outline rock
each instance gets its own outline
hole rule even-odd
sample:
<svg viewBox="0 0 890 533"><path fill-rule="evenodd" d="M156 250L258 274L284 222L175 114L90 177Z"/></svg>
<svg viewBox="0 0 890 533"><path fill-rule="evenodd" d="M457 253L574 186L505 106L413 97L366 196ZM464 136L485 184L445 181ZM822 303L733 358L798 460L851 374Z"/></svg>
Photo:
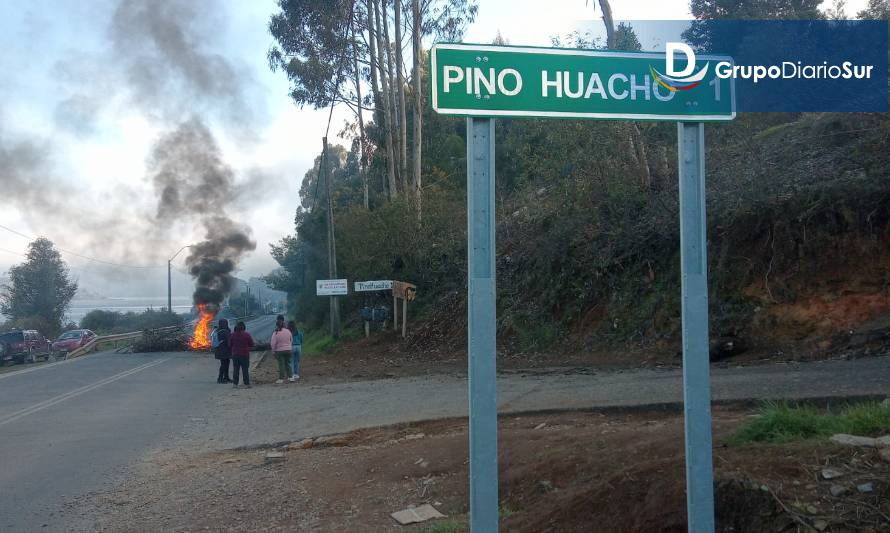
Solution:
<svg viewBox="0 0 890 533"><path fill-rule="evenodd" d="M425 437L425 434L421 433L417 433L419 434L414 434L406 435L403 440L414 440L421 439Z"/></svg>
<svg viewBox="0 0 890 533"><path fill-rule="evenodd" d="M806 510L809 514L814 515L818 513L818 509L813 505L806 505Z"/></svg>
<svg viewBox="0 0 890 533"><path fill-rule="evenodd" d="M858 447L876 447L876 439L867 437L864 437L846 434L835 434L830 439L831 441L842 445Z"/></svg>
<svg viewBox="0 0 890 533"><path fill-rule="evenodd" d="M716 340L715 342L711 343L709 353L710 361L715 362L737 355L746 351L748 347L746 340L731 336L727 336Z"/></svg>
<svg viewBox="0 0 890 533"><path fill-rule="evenodd" d="M290 443L287 448L292 450L301 449L308 449L313 447L315 442L314 438L307 438L301 440Z"/></svg>
<svg viewBox="0 0 890 533"><path fill-rule="evenodd" d="M881 459L886 462L890 462L890 447L886 448L880 448L879 450L879 454Z"/></svg>
<svg viewBox="0 0 890 533"><path fill-rule="evenodd" d="M534 427L534 430L538 430L543 428L548 424L545 422L543 422Z"/></svg>
<svg viewBox="0 0 890 533"><path fill-rule="evenodd" d="M825 531L828 527L829 525L827 521L821 519L819 520L814 521L813 526L816 530L821 531Z"/></svg>
<svg viewBox="0 0 890 533"><path fill-rule="evenodd" d="M267 463L276 462L281 462L285 460L285 452L272 451L274 452L267 452L265 455L265 460Z"/></svg>
<svg viewBox="0 0 890 533"><path fill-rule="evenodd" d="M441 518L445 518L445 515L441 514L432 506L427 504L417 507L413 507L391 514L391 517L397 522L402 525L424 522L431 519Z"/></svg>
<svg viewBox="0 0 890 533"><path fill-rule="evenodd" d="M830 489L829 489L832 496L837 497L841 496L845 494L849 491L848 487L842 486L844 485L840 485L834 484L836 485L831 485Z"/></svg>
<svg viewBox="0 0 890 533"><path fill-rule="evenodd" d="M885 435L874 440L877 447L881 448L886 447L890 447L890 435Z"/></svg>
<svg viewBox="0 0 890 533"><path fill-rule="evenodd" d="M833 468L824 468L821 472L822 477L827 480L834 479L842 476L845 474L841 471Z"/></svg>
<svg viewBox="0 0 890 533"><path fill-rule="evenodd" d="M334 435L316 438L314 441L313 446L320 447L341 447L349 445L349 439L348 435L340 434L342 435Z"/></svg>
<svg viewBox="0 0 890 533"><path fill-rule="evenodd" d="M874 490L873 483L869 482L867 483L857 485L857 490L861 493L872 493Z"/></svg>

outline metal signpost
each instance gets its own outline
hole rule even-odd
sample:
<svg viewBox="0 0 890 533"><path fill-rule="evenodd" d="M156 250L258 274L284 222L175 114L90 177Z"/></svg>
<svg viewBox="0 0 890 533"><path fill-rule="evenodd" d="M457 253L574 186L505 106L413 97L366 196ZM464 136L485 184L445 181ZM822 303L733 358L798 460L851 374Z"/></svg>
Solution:
<svg viewBox="0 0 890 533"><path fill-rule="evenodd" d="M709 371L704 144L704 122L732 120L735 116L735 91L732 80L707 76L695 90L672 91L660 84L655 71L664 65L665 54L588 51L584 50L477 45L437 44L430 52L431 102L436 113L467 116L468 267L468 324L470 451L470 524L472 533L489 533L498 531L498 490L496 372L496 324L494 162L494 120L495 116L677 121L680 177L683 369L688 527L691 533L714 532L713 477ZM698 59L711 61L719 58L707 55Z"/></svg>

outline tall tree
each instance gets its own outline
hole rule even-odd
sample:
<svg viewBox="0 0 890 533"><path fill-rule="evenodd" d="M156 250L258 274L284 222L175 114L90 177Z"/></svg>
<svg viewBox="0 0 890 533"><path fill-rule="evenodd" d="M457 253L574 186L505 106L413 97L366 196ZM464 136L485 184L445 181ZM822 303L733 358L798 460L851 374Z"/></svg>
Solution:
<svg viewBox="0 0 890 533"><path fill-rule="evenodd" d="M404 64L402 50L402 0L394 0L394 34L395 40L394 44L396 79L398 86L398 94L400 146L400 153L399 157L400 165L400 174L406 194L408 190L407 183L407 117L405 91Z"/></svg>
<svg viewBox="0 0 890 533"><path fill-rule="evenodd" d="M392 136L388 126L392 119L389 115L389 108L386 94L388 94L385 70L383 66L383 52L380 48L383 44L383 39L380 30L380 10L377 4L381 0L367 0L368 20L368 49L370 54L371 80L374 91L374 98L375 120L378 125L383 121L383 142L386 153L386 174L383 178L383 190L388 191L390 200L395 199L395 190L391 187L395 180L395 169L393 165L393 155Z"/></svg>
<svg viewBox="0 0 890 533"><path fill-rule="evenodd" d="M885 20L890 19L890 0L869 0L865 9L859 12L857 16L861 19L880 20Z"/></svg>
<svg viewBox="0 0 890 533"><path fill-rule="evenodd" d="M823 17L818 8L825 0L690 0L690 11L695 19L819 19Z"/></svg>
<svg viewBox="0 0 890 533"><path fill-rule="evenodd" d="M349 74L352 69L351 50L354 45L351 29L353 18L354 0L331 0L323 2L312 0L279 0L278 5L281 11L271 16L268 29L277 42L268 53L269 66L273 71L282 70L291 82L290 96L298 106L309 105L315 108L328 107L331 103L344 102L354 106L343 85L352 78Z"/></svg>
<svg viewBox="0 0 890 533"><path fill-rule="evenodd" d="M478 9L477 0L412 0L412 19L411 24L413 65L412 74L413 96L412 170L410 188L417 214L419 219L422 212L422 154L424 95L422 84L424 73L423 63L424 54L422 40L424 36L432 34L439 40L452 41L460 40L467 25L475 19ZM403 133L407 133L407 117L403 116ZM404 174L407 177L407 153ZM407 152L407 138L402 144ZM402 103L402 110L406 111L407 105Z"/></svg>
<svg viewBox="0 0 890 533"><path fill-rule="evenodd" d="M357 110L356 114L359 126L359 158L363 192L363 205L365 209L369 209L369 188L367 172L367 163L368 151L366 147L366 137L364 124L361 73L359 66L359 44L357 36L356 24L353 24L353 40L354 38L353 56Z"/></svg>
<svg viewBox="0 0 890 533"><path fill-rule="evenodd" d="M273 71L280 69L285 72L291 84L290 96L297 105L310 105L315 108L332 107L338 103L345 103L355 112L359 131L358 136L362 177L365 182L363 206L368 207L367 177L365 171L366 138L363 113L361 72L358 59L362 49L357 36L360 32L356 27L361 21L356 12L356 0L336 0L320 3L313 0L278 0L281 11L270 18L269 31L279 44L270 49L268 56L270 67ZM347 90L350 82L353 86L351 91Z"/></svg>
<svg viewBox="0 0 890 533"><path fill-rule="evenodd" d="M46 335L55 335L61 328L63 319L69 305L77 290L77 283L71 280L67 267L52 242L45 238L39 238L30 243L26 261L9 269L9 282L3 286L3 291L0 295L0 311L14 322L23 323L36 323L47 330L41 332Z"/></svg>
<svg viewBox="0 0 890 533"><path fill-rule="evenodd" d="M397 198L398 190L396 177L397 157L397 149L395 143L393 123L394 119L393 104L388 63L387 58L389 49L385 23L386 19L385 0L376 0L374 4L377 47L378 56L377 61L380 77L382 93L380 103L384 108L384 131L387 156L387 169L389 196L391 200ZM383 15L381 20L381 10Z"/></svg>
<svg viewBox="0 0 890 533"><path fill-rule="evenodd" d="M394 149L395 175L404 192L404 176L401 172L401 132L403 125L400 120L400 113L398 109L398 85L395 69L395 53L393 45L390 39L389 24L389 17L387 11L387 0L382 0L381 9L382 15L381 20L384 40L386 45L385 52L386 73L390 90L388 94L388 102L392 118L390 130L395 144Z"/></svg>

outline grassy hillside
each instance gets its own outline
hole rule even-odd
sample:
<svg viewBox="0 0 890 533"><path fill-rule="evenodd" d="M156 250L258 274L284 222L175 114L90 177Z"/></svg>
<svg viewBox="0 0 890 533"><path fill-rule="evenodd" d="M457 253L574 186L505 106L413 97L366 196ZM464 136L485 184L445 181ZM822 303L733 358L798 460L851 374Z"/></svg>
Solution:
<svg viewBox="0 0 890 533"><path fill-rule="evenodd" d="M890 176L887 145L890 123L885 115L744 115L732 123L706 127L711 323L713 339L732 339L751 353L807 356L837 349L850 340L850 333L890 313L888 231ZM679 235L675 124L640 124L650 176L643 182L636 151L629 149L631 125L625 123L502 119L497 126L499 340L507 354L560 353L637 348L673 355L679 346ZM345 157L333 172L339 275L351 279L403 279L419 285L419 299L412 307L412 334L404 347L418 356L441 349L466 350L466 216L464 124L458 120L430 116L423 215L419 220L409 202L380 202L367 211L355 204L354 158ZM326 276L325 227L321 210L302 209L297 215L297 239L283 242L278 257L291 275L289 288L300 320L319 327L326 321L327 301L314 295L314 279ZM345 322L357 325L360 305L388 303L385 298L352 296L343 302ZM303 188L313 184L310 170Z"/></svg>

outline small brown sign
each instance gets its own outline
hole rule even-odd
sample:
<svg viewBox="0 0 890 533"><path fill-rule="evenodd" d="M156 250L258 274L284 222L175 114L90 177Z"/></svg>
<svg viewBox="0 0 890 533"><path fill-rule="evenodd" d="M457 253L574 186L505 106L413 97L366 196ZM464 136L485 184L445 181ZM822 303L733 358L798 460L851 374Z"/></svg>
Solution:
<svg viewBox="0 0 890 533"><path fill-rule="evenodd" d="M392 288L393 296L405 299L409 301L414 301L417 289L416 285L410 283L399 281L392 281Z"/></svg>

